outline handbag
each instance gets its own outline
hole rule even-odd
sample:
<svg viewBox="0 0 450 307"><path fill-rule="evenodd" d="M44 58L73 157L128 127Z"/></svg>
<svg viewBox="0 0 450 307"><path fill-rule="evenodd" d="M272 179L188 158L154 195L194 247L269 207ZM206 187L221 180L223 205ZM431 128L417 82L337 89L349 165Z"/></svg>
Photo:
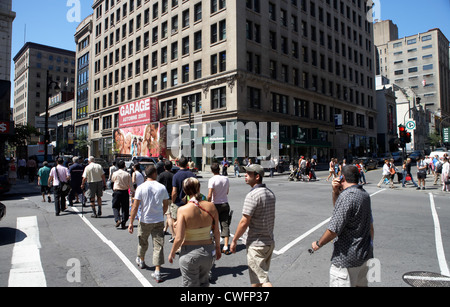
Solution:
<svg viewBox="0 0 450 307"><path fill-rule="evenodd" d="M66 197L70 192L71 191L71 187L69 183L67 182L62 182L59 178L57 167L58 166L55 166L55 170L56 176L59 182L59 186L57 188L59 191L62 197Z"/></svg>

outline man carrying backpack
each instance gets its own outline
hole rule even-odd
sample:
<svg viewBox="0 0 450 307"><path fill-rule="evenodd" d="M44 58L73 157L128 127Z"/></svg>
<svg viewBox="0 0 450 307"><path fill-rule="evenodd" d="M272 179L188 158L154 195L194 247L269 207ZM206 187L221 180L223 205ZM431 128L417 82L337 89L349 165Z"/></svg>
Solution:
<svg viewBox="0 0 450 307"><path fill-rule="evenodd" d="M435 177L434 181L434 185L437 185L437 183L441 176L442 171L443 163L439 158L438 155L436 155L434 161L433 159L434 167L434 177Z"/></svg>

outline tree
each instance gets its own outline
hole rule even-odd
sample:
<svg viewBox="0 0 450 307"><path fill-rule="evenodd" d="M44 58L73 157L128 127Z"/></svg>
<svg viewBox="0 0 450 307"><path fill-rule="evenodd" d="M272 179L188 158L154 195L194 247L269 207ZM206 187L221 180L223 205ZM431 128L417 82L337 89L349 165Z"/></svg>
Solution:
<svg viewBox="0 0 450 307"><path fill-rule="evenodd" d="M42 135L36 128L28 124L26 125L19 124L21 125L16 125L14 130L14 134L10 135L9 135L7 140L9 145L12 147L22 147L27 145L27 140L34 135L38 136Z"/></svg>
<svg viewBox="0 0 450 307"><path fill-rule="evenodd" d="M88 153L88 146L90 142L88 140L87 134L83 132L83 133L80 134L76 136L76 140L74 142L75 144L74 149L75 147L75 151L79 156L86 157L87 157Z"/></svg>
<svg viewBox="0 0 450 307"><path fill-rule="evenodd" d="M434 131L431 135L430 133L429 139L430 145L434 148L441 146L442 140L442 138L440 134L436 131Z"/></svg>

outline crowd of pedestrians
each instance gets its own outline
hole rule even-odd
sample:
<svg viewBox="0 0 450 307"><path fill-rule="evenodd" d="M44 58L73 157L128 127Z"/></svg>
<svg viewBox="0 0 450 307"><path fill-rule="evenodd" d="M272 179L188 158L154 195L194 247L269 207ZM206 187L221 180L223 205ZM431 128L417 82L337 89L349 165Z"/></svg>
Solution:
<svg viewBox="0 0 450 307"><path fill-rule="evenodd" d="M172 174L172 162L160 157L157 165L150 165L142 173L140 164L134 165L131 175L126 169L124 160L113 164L107 179L101 165L97 164L94 157L88 157L89 164L84 166L76 156L67 168L63 165L65 160L58 158L56 167L50 168L47 162L37 171L38 183L41 189L42 201L52 202L52 190L56 216L66 209L66 196L70 207L81 199L83 206L88 200L92 209L92 218L102 217L102 201L103 193L109 184L113 191L112 204L115 228L126 229L132 235L135 231L134 223L137 218L137 242L136 263L139 268L147 268L146 255L152 238L152 263L155 269L151 276L158 282L164 281L160 270L166 261L173 263L178 253L183 286L192 287L209 286L213 264L224 255L236 254L238 241L243 238L245 243L250 283L254 287L273 286L268 274L275 245L274 238L276 195L264 184L265 169L260 165L252 163L251 159L244 159L245 183L251 187L243 202L243 210L234 235L231 240L230 224L233 214L228 199L230 187L227 170L230 165L226 159L211 165L212 176L208 181L208 192L207 196L200 194L200 183L191 169L193 163L183 157L178 160L179 172ZM348 165L345 159L340 162L333 158L328 165L328 181L332 179L334 213L326 231L311 247L312 254L331 241L335 241L330 270L330 286L367 286L367 261L373 257L373 242L374 228L369 196L362 186L367 183L365 176L366 170L362 160ZM425 177L431 173L434 177L434 185L441 184L444 191L450 191L450 164L447 156L437 157L422 158L417 161L417 184L411 172L412 160L408 159L403 163L401 173L391 160L385 160L379 187L386 183L393 187L395 174L400 174L398 180L404 188L409 180L418 189L425 189ZM298 160L298 168L310 172L312 160L302 157ZM171 235L172 247L166 259L164 252L165 235ZM240 177L240 163L236 160L234 164L235 177ZM71 188L66 192L63 188L63 183L70 183ZM272 161L270 165L276 168L276 162ZM347 242L359 242L356 246ZM316 174L312 168L314 179Z"/></svg>

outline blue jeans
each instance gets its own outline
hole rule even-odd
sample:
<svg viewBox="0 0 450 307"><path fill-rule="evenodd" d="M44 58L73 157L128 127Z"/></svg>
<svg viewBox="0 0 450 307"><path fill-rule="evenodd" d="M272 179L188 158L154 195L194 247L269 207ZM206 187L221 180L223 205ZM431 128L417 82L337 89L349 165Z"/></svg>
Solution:
<svg viewBox="0 0 450 307"><path fill-rule="evenodd" d="M404 171L403 172L402 187L405 187L406 178L408 174L406 173L408 172ZM415 182L413 176L410 174L409 174L411 178L411 182L413 183L415 187L419 187L418 186Z"/></svg>
<svg viewBox="0 0 450 307"><path fill-rule="evenodd" d="M365 184L367 183L366 180L365 176L364 171L361 171L360 174L360 183L364 183Z"/></svg>

